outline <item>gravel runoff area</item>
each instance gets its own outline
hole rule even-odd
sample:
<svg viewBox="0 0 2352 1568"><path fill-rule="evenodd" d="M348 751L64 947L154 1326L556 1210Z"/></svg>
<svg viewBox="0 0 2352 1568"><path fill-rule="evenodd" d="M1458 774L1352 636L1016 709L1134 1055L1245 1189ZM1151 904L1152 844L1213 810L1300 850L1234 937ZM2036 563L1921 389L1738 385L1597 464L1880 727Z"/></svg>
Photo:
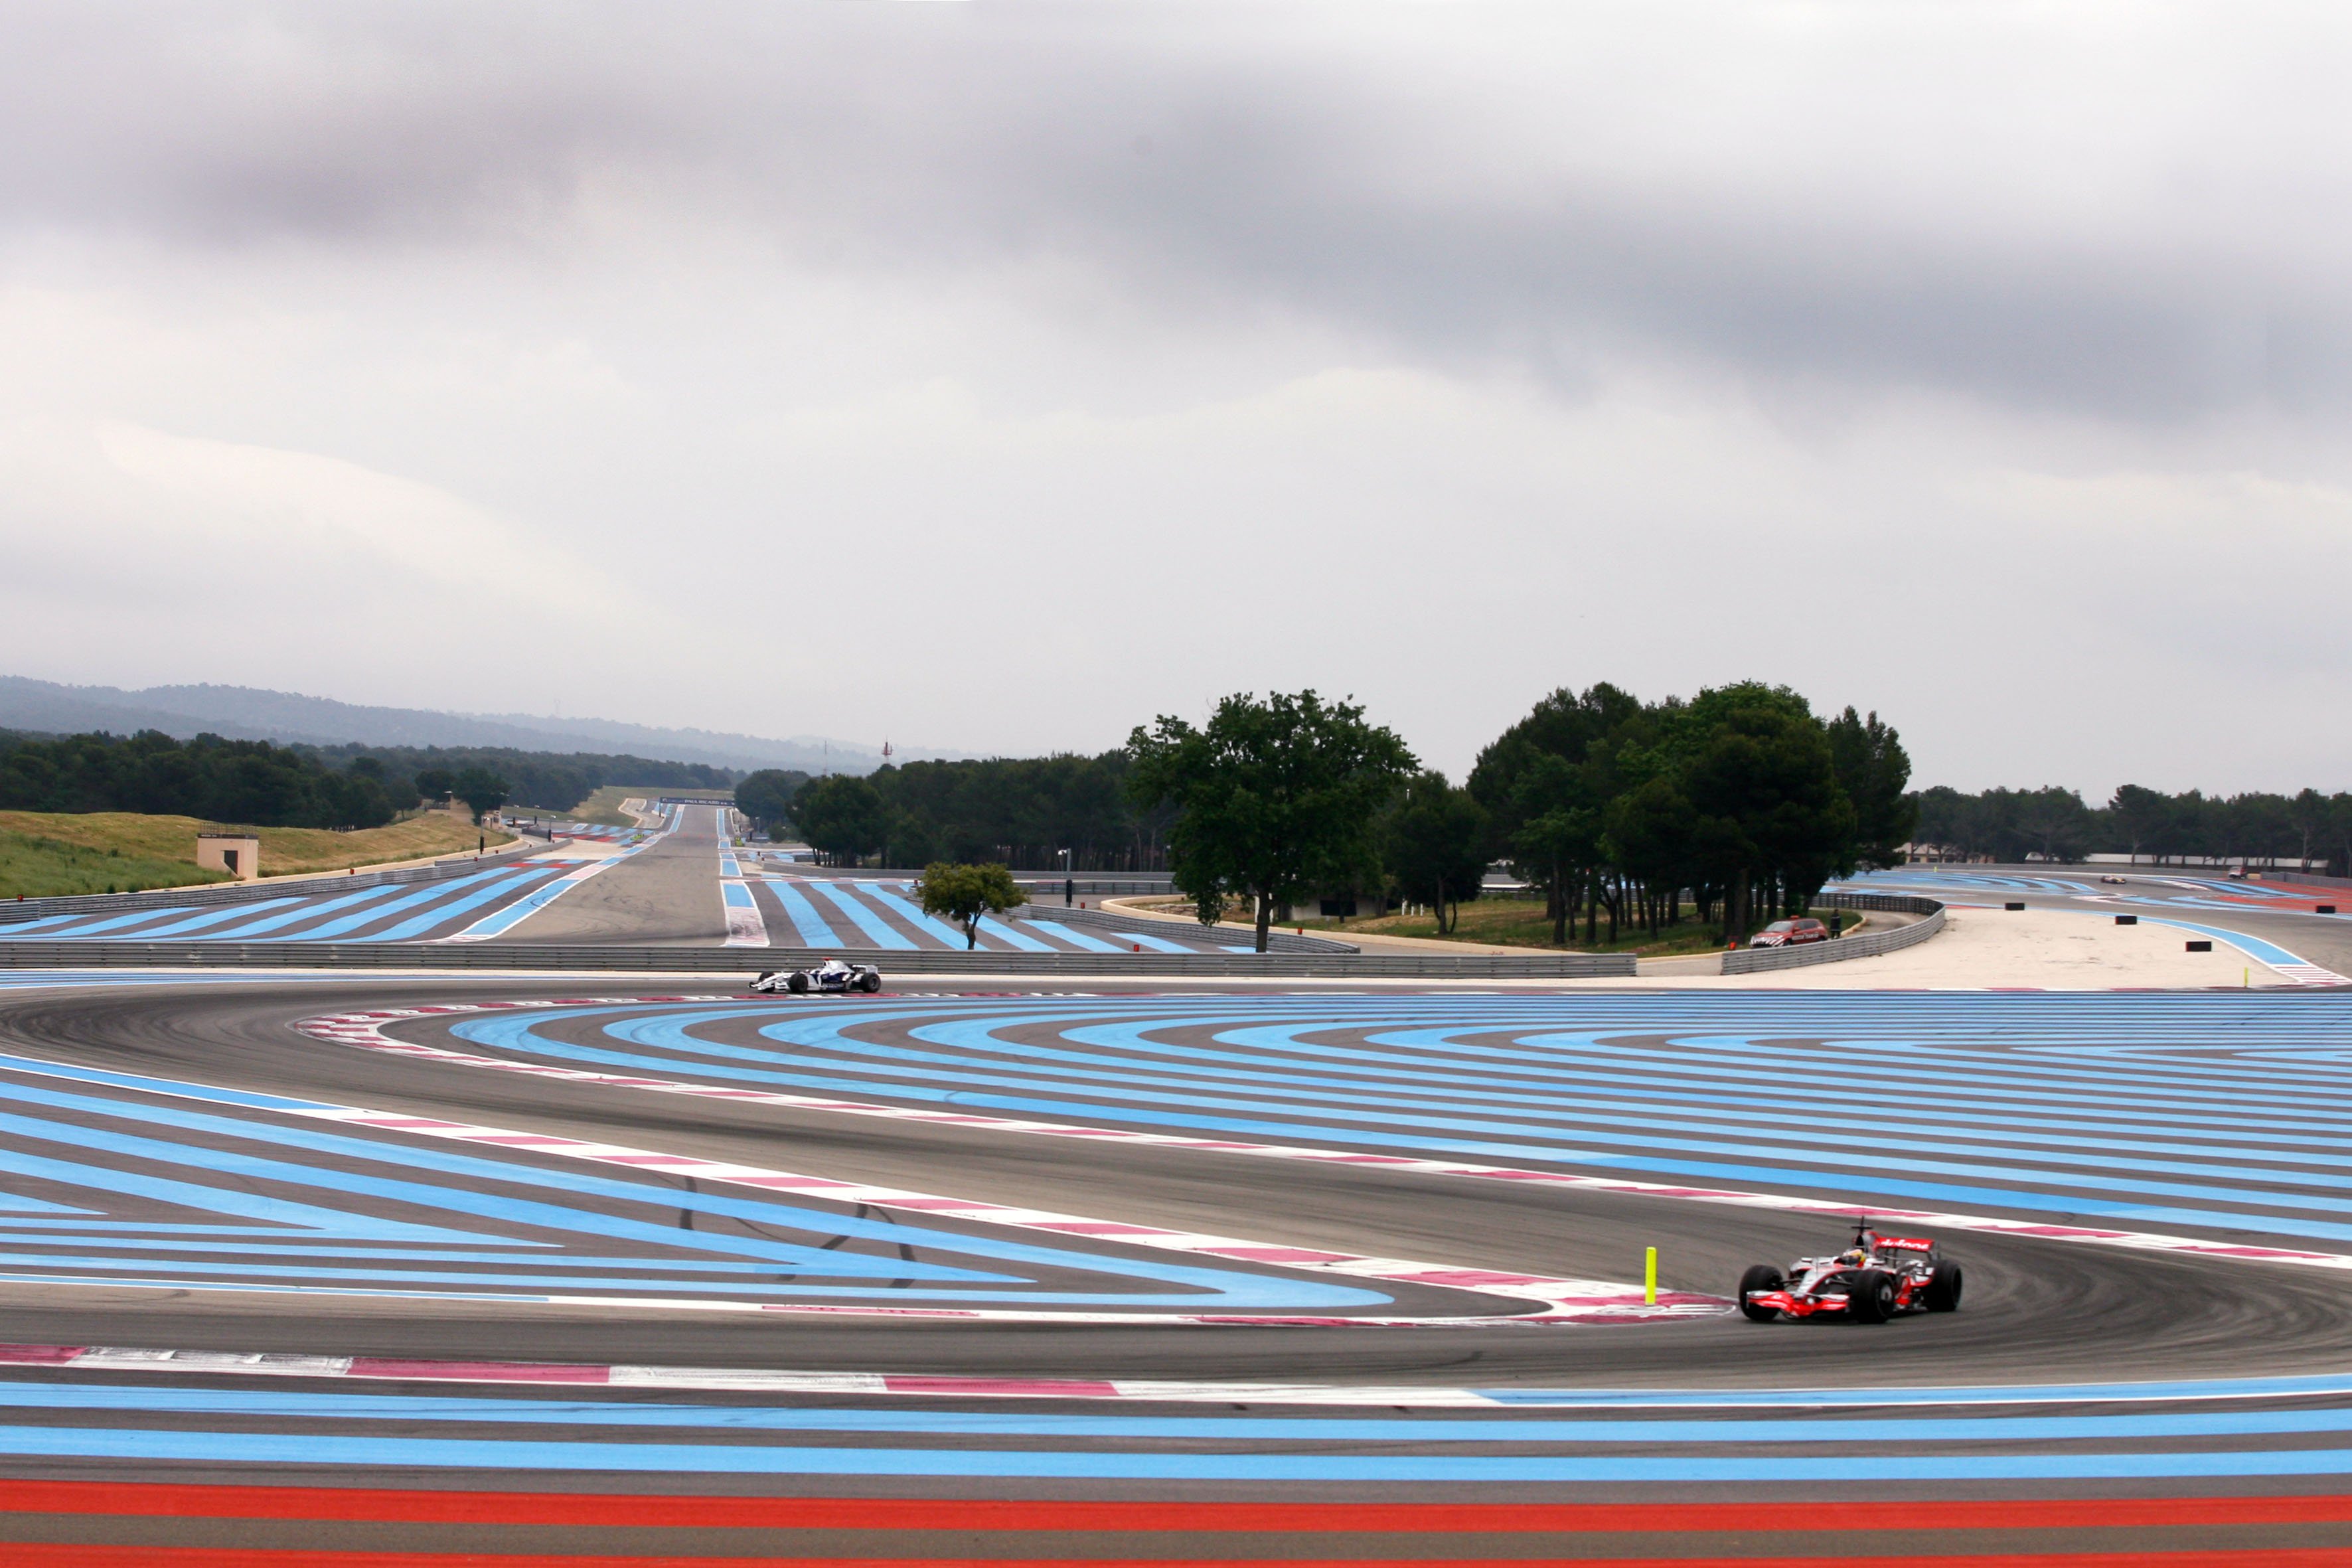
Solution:
<svg viewBox="0 0 2352 1568"><path fill-rule="evenodd" d="M1716 957L1644 962L1641 981L1664 985L1814 990L2024 988L2074 990L2270 986L2297 984L2249 952L2217 938L2144 917L2138 925L2117 926L2111 912L1955 908L1948 910L1945 931L1916 946L1880 957L1851 960L1780 972L1727 977L1712 973ZM2213 940L2212 952L2191 952L2185 944L2193 940Z"/></svg>

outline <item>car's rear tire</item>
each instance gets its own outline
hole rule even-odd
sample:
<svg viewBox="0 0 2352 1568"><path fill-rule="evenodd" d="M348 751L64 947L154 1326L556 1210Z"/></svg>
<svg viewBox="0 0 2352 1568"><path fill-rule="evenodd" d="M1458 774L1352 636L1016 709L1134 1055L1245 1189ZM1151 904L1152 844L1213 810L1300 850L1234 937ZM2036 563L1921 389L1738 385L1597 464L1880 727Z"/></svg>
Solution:
<svg viewBox="0 0 2352 1568"><path fill-rule="evenodd" d="M795 972L787 979L787 988L793 994L806 994L810 988L810 982L805 973Z"/></svg>
<svg viewBox="0 0 2352 1568"><path fill-rule="evenodd" d="M1847 1284L1848 1315L1851 1321L1882 1324L1893 1315L1897 1295L1896 1283L1889 1273L1874 1269L1861 1269L1849 1276Z"/></svg>
<svg viewBox="0 0 2352 1568"><path fill-rule="evenodd" d="M1778 1308L1751 1305L1748 1299L1750 1292L1781 1289L1786 1284L1785 1277L1771 1266L1760 1264L1749 1267L1742 1276L1739 1289L1739 1305L1742 1314L1751 1321L1767 1322L1776 1321L1781 1314Z"/></svg>
<svg viewBox="0 0 2352 1568"><path fill-rule="evenodd" d="M869 973L860 977L857 988L867 994L877 994L881 988L881 978L878 973Z"/></svg>
<svg viewBox="0 0 2352 1568"><path fill-rule="evenodd" d="M1958 1262L1939 1261L1936 1265L1926 1284L1922 1299L1926 1310L1932 1312L1949 1312L1959 1309L1963 1287L1963 1272Z"/></svg>

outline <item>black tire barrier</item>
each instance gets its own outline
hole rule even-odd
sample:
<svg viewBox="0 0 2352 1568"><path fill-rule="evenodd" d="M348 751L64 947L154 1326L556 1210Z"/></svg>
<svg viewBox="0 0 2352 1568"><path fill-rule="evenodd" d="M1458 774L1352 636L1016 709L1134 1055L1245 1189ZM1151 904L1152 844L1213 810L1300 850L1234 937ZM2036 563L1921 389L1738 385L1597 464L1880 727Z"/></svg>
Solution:
<svg viewBox="0 0 2352 1568"><path fill-rule="evenodd" d="M2132 914L2119 914L2115 917L2115 923L2119 926L2136 925L2138 921L2139 917Z"/></svg>
<svg viewBox="0 0 2352 1568"><path fill-rule="evenodd" d="M2315 913L2324 915L2334 915L2337 913L2337 906L2331 904L2321 904L2315 907Z"/></svg>
<svg viewBox="0 0 2352 1568"><path fill-rule="evenodd" d="M2004 910L2010 911L2023 911L2027 906L2023 901L2011 901L2004 904Z"/></svg>
<svg viewBox="0 0 2352 1568"><path fill-rule="evenodd" d="M2188 952L2210 952L2213 951L2213 942L2210 940L2193 940L2186 942L2185 947Z"/></svg>

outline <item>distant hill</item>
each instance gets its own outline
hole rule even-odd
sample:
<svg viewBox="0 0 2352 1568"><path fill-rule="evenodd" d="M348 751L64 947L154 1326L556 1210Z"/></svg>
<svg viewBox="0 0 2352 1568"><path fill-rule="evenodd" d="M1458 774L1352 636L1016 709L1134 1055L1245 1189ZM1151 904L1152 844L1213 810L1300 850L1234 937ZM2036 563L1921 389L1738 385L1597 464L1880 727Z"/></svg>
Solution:
<svg viewBox="0 0 2352 1568"><path fill-rule="evenodd" d="M331 746L352 743L390 746L500 747L558 752L631 752L638 755L741 769L776 768L865 773L880 765L879 750L812 735L778 739L692 729L671 729L592 719L557 719L519 714L483 715L349 704L331 700L257 689L210 684L163 686L133 690L98 686L75 686L0 675L0 728L61 734L101 731L122 734L152 728L184 739L206 731L228 738ZM957 753L906 751L902 757L955 757Z"/></svg>

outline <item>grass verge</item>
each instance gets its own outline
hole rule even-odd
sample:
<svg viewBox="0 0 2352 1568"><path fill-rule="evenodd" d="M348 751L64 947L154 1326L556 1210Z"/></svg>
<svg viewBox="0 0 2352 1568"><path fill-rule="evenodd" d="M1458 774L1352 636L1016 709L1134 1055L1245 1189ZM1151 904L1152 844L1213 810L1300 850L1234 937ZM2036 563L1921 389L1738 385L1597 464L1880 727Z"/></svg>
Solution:
<svg viewBox="0 0 2352 1568"><path fill-rule="evenodd" d="M99 849L29 834L0 830L0 899L39 898L150 889L229 879L225 872L200 871L193 865L112 850Z"/></svg>
<svg viewBox="0 0 2352 1568"><path fill-rule="evenodd" d="M1454 930L1440 933L1431 914L1396 914L1350 919L1294 918L1276 928L1342 937L1353 932L1563 952L1629 953L1645 957L1672 957L1719 951L1725 946L1718 922L1701 923L1686 905L1682 921L1653 934L1630 922L1620 926L1617 941L1610 942L1605 917L1596 927L1594 941L1585 942L1583 921L1571 922L1565 948L1552 942L1552 925L1539 899L1486 898L1461 905ZM1247 921L1247 912L1238 903L1228 910L1228 919ZM1849 910L1843 917L1849 930L1862 917ZM1811 913L1828 922L1833 911L1815 910Z"/></svg>
<svg viewBox="0 0 2352 1568"><path fill-rule="evenodd" d="M494 846L511 842L511 834L482 829L442 813L428 813L384 826L345 833L321 829L263 827L250 830L260 839L263 876L332 870L473 851L483 837ZM0 812L0 834L95 852L100 858L146 862L169 868L138 882L142 887L179 886L226 879L197 870L194 863L196 833L217 826L192 817L121 813L51 814ZM11 897L32 889L0 881L0 891ZM103 891L108 879L100 874L96 886L78 888L75 891Z"/></svg>
<svg viewBox="0 0 2352 1568"><path fill-rule="evenodd" d="M635 797L650 805L664 795L700 795L717 799L731 799L731 792L682 790L644 785L608 785L600 788L571 812L551 814L559 820L631 828L640 825L620 810L622 801Z"/></svg>

